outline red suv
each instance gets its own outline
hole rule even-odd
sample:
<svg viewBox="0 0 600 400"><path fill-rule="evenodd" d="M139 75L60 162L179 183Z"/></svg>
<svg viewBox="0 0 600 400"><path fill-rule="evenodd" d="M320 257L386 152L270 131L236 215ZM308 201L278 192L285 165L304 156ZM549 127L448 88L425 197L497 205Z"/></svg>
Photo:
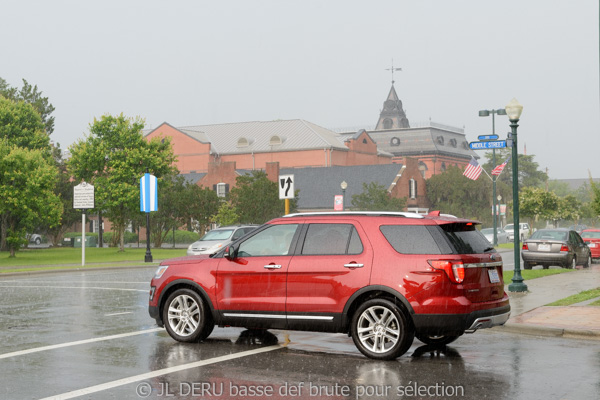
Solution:
<svg viewBox="0 0 600 400"><path fill-rule="evenodd" d="M409 350L415 336L426 344L448 344L464 333L503 324L509 319L510 309L502 278L502 260L472 221L436 215L423 216L411 213L369 212L338 212L297 214L274 219L215 254L180 258L162 262L151 282L149 313L176 340L186 342L200 341L208 337L215 325L245 327L251 329L282 329L348 333L357 347L367 357L384 360L394 359Z"/></svg>

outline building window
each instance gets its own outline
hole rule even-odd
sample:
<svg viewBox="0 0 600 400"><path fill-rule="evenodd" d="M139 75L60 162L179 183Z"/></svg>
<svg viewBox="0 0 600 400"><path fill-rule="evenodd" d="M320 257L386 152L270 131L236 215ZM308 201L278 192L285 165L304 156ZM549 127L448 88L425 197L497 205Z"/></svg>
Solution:
<svg viewBox="0 0 600 400"><path fill-rule="evenodd" d="M229 185L225 183L219 183L215 185L214 184L214 189L216 192L218 197L224 198L227 194L229 191Z"/></svg>
<svg viewBox="0 0 600 400"><path fill-rule="evenodd" d="M446 171L446 166L445 162L442 162L441 167L441 171L444 172Z"/></svg>
<svg viewBox="0 0 600 400"><path fill-rule="evenodd" d="M273 135L270 139L269 144L271 146L280 145L283 143L284 139L282 136L277 135Z"/></svg>
<svg viewBox="0 0 600 400"><path fill-rule="evenodd" d="M457 143L456 139L450 139L449 143L450 143L451 146L455 148L457 147Z"/></svg>
<svg viewBox="0 0 600 400"><path fill-rule="evenodd" d="M417 195L417 183L415 179L411 178L409 181L409 198L412 199L416 199Z"/></svg>
<svg viewBox="0 0 600 400"><path fill-rule="evenodd" d="M398 137L392 137L390 141L390 145L393 146L400 146L401 141L400 140Z"/></svg>
<svg viewBox="0 0 600 400"><path fill-rule="evenodd" d="M419 164L419 171L420 171L423 178L426 178L426 173L428 169L427 165L424 162L420 161Z"/></svg>
<svg viewBox="0 0 600 400"><path fill-rule="evenodd" d="M386 129L392 129L393 127L393 121L391 119L387 118L383 120L383 128Z"/></svg>
<svg viewBox="0 0 600 400"><path fill-rule="evenodd" d="M244 137L240 137L237 142L237 146L238 148L247 147L251 145L254 140L253 139L249 139Z"/></svg>
<svg viewBox="0 0 600 400"><path fill-rule="evenodd" d="M444 145L444 137L442 136L438 136L437 138L437 142L441 145Z"/></svg>

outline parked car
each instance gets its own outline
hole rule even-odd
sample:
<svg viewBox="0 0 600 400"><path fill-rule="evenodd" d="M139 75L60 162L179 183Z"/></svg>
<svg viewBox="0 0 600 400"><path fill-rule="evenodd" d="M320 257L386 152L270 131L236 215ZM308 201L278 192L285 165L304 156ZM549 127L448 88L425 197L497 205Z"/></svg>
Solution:
<svg viewBox="0 0 600 400"><path fill-rule="evenodd" d="M281 329L345 333L351 336L358 349L372 359L391 360L403 354L410 348L415 336L426 344L448 344L465 333L504 324L510 316L509 298L504 291L502 259L476 227L477 222L463 219L410 213L375 212L296 213L274 219L213 255L179 258L162 262L150 284L149 315L177 341L196 342L207 338L215 326L233 326L251 329Z"/></svg>
<svg viewBox="0 0 600 400"><path fill-rule="evenodd" d="M530 227L528 223L521 223L519 224L519 228L520 240L521 242L530 237L531 233L531 231ZM505 232L508 234L509 241L514 241L514 224L507 224L504 228Z"/></svg>
<svg viewBox="0 0 600 400"><path fill-rule="evenodd" d="M521 254L524 262L524 269L530 269L536 265L542 265L545 270L553 265L574 269L576 265L582 265L586 268L590 266L592 256L589 248L577 232L573 230L562 228L555 229L541 229L533 233L533 235L523 243Z"/></svg>
<svg viewBox="0 0 600 400"><path fill-rule="evenodd" d="M34 244L39 245L42 243L42 236L38 234L32 233L34 234L27 234L26 236L29 242Z"/></svg>
<svg viewBox="0 0 600 400"><path fill-rule="evenodd" d="M504 230L500 228L496 230L497 242L499 244L508 243L509 239L508 234ZM486 228L481 230L481 232L492 245L493 243L493 237L494 229L492 228Z"/></svg>
<svg viewBox="0 0 600 400"><path fill-rule="evenodd" d="M188 247L187 254L189 256L194 255L211 254L215 253L231 242L238 239L257 228L259 225L240 225L236 226L230 226L220 227L209 231L199 240L193 243Z"/></svg>
<svg viewBox="0 0 600 400"><path fill-rule="evenodd" d="M581 236L583 240L588 246L591 252L591 256L593 260L596 259L600 259L600 229L586 229L582 231Z"/></svg>

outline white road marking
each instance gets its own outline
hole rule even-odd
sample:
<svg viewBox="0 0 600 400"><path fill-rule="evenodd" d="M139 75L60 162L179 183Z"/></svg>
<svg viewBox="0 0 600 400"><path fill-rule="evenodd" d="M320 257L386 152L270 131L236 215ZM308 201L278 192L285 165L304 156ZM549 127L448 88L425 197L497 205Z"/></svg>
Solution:
<svg viewBox="0 0 600 400"><path fill-rule="evenodd" d="M155 328L151 329L127 333L82 340L53 345L46 346L24 350L8 353L0 354L0 359L19 356L38 352L52 350L67 347L98 342L103 341L116 339L139 335L143 334L156 332L163 331L165 328Z"/></svg>
<svg viewBox="0 0 600 400"><path fill-rule="evenodd" d="M60 286L48 286L24 285L6 286L0 285L0 289L3 288L40 288L63 289L86 289L105 290L109 290L132 291L143 292L147 293L151 289L140 289L118 288L102 287L82 286L78 287Z"/></svg>
<svg viewBox="0 0 600 400"><path fill-rule="evenodd" d="M162 369L117 380L65 393L45 398L40 400L64 400L87 395L114 388L120 386L160 376L185 370L232 360L248 356L284 348L278 344L273 346L265 347L256 349L227 355L214 358Z"/></svg>
<svg viewBox="0 0 600 400"><path fill-rule="evenodd" d="M117 313L105 314L104 316L108 317L111 316L116 316L120 315L133 314L133 312L119 312L121 313Z"/></svg>

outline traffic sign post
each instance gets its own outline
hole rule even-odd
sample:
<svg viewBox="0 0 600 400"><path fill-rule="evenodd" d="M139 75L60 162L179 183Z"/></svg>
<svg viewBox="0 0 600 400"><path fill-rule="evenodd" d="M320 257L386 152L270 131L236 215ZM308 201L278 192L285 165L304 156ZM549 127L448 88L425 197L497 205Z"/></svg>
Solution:
<svg viewBox="0 0 600 400"><path fill-rule="evenodd" d="M73 188L73 208L78 209L82 209L82 266L85 266L85 243L86 245L85 234L86 209L91 209L95 208L95 190L94 186L85 182L83 182Z"/></svg>
<svg viewBox="0 0 600 400"><path fill-rule="evenodd" d="M279 175L279 199L285 199L285 215L289 214L290 212L289 199L293 199L295 191L294 190L294 175Z"/></svg>
<svg viewBox="0 0 600 400"><path fill-rule="evenodd" d="M147 245L146 247L145 262L152 262L153 260L150 248L150 222L149 218L150 212L158 210L158 197L157 192L158 186L156 177L148 173L148 169L147 168L145 175L140 178L140 211L145 212L146 214L146 224L147 222L146 239Z"/></svg>

